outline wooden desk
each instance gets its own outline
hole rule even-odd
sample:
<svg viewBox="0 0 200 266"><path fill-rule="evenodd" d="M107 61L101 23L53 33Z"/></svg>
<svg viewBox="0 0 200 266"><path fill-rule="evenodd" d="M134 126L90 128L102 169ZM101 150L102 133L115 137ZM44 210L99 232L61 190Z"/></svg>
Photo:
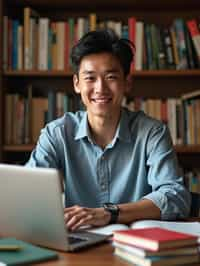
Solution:
<svg viewBox="0 0 200 266"><path fill-rule="evenodd" d="M91 247L87 249L72 253L59 252L59 259L57 260L45 262L35 265L46 266L105 266L127 266L134 265L129 263L122 260L113 254L113 250L114 250L111 244L112 243L104 243L106 244L101 244L97 246Z"/></svg>
<svg viewBox="0 0 200 266"><path fill-rule="evenodd" d="M111 244L111 243L107 244L100 244L102 245L92 247L78 252L72 253L67 253L59 252L59 259L57 260L45 262L35 265L46 266L131 266L129 265L135 266L131 263L129 263L119 258L113 254L113 250L114 250ZM189 265L200 266L200 262L197 264L191 264Z"/></svg>

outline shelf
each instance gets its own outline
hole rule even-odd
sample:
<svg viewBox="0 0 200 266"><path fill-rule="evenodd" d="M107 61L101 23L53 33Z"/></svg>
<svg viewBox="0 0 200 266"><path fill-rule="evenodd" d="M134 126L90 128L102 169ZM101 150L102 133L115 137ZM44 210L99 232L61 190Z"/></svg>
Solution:
<svg viewBox="0 0 200 266"><path fill-rule="evenodd" d="M171 0L166 1L154 0L151 1L147 0L139 0L141 1L133 0L117 0L119 1L113 0L108 1L106 0L97 0L93 1L89 0L75 0L71 1L61 0L53 1L55 0L42 0L44 1L38 0L7 0L7 5L18 6L25 6L32 5L32 6L53 8L57 7L70 8L79 9L83 8L85 9L89 9L94 12L100 8L101 9L105 8L108 9L113 9L113 7L124 10L125 9L138 9L148 10L163 9L163 10L167 9L171 9L175 10L176 9L180 10L184 9L189 9L192 7L197 9L200 8L200 2L197 0L184 1L180 0L175 0L177 1Z"/></svg>
<svg viewBox="0 0 200 266"><path fill-rule="evenodd" d="M175 145L175 149L177 153L181 154L183 153L185 154L189 153L187 154L192 153L200 153L200 145Z"/></svg>
<svg viewBox="0 0 200 266"><path fill-rule="evenodd" d="M70 77L72 76L72 72L68 71L37 71L38 70L32 71L13 71L9 70L11 71L5 71L3 76L10 77L25 77L23 76L30 77Z"/></svg>
<svg viewBox="0 0 200 266"><path fill-rule="evenodd" d="M3 150L6 152L28 152L32 151L35 146L35 144L24 144L20 145L4 145ZM175 149L177 153L181 154L182 153L200 153L200 145L175 145Z"/></svg>
<svg viewBox="0 0 200 266"><path fill-rule="evenodd" d="M3 151L6 152L28 152L32 151L35 146L35 144L23 144L21 145L4 145L3 147Z"/></svg>
<svg viewBox="0 0 200 266"><path fill-rule="evenodd" d="M200 77L200 69L197 69L193 70L149 70L135 71L132 75L137 78L143 77L142 78L148 77L157 78L161 78L172 77L170 78L176 77L174 78L181 77ZM32 77L71 77L73 73L70 71L13 71L9 70L4 72L3 76L8 77L25 77L23 76Z"/></svg>

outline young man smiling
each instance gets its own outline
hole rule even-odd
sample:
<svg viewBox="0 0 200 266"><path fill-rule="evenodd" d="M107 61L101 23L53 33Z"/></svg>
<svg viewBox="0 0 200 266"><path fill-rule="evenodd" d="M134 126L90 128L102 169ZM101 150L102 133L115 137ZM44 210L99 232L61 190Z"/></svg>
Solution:
<svg viewBox="0 0 200 266"><path fill-rule="evenodd" d="M142 112L131 112L121 107L123 96L131 88L130 77L130 66L133 59L133 46L128 40L120 39L111 31L105 30L100 30L87 33L72 49L71 57L74 70L73 80L75 92L80 94L87 111L80 111L74 114L66 113L63 117L51 122L43 129L36 147L32 153L27 165L33 167L53 167L59 169L63 172L65 184L65 203L64 216L67 227L74 230L83 225L101 226L111 223L129 223L139 219L159 219L168 220L186 217L189 213L190 207L190 197L183 184L183 178L180 174L175 153L167 127L162 123L149 117Z"/></svg>

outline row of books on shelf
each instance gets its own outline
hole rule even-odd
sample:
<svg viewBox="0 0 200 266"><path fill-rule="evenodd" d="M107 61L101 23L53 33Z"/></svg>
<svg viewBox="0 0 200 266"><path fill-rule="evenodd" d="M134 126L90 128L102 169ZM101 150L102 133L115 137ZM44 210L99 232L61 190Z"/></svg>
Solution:
<svg viewBox="0 0 200 266"><path fill-rule="evenodd" d="M30 87L27 97L16 93L7 93L5 99L5 123L6 127L5 134L5 144L20 144L35 143L39 135L40 130L45 124L45 123L63 115L64 113L69 111L73 112L79 110L84 109L84 107L79 96L72 94L71 95L60 91L50 90L47 97L32 97L32 88ZM198 90L184 95L180 98L154 99L148 98L140 98L138 97L131 99L124 98L122 105L133 111L141 110L152 117L162 121L168 125L174 145L179 144L200 144L200 91Z"/></svg>
<svg viewBox="0 0 200 266"><path fill-rule="evenodd" d="M124 106L133 111L141 110L150 116L157 119L162 121L167 124L171 134L173 142L173 144L177 145L182 144L200 144L200 89L190 93L183 94L180 98L176 98L158 99L148 98L136 97L132 99L124 98L123 105Z"/></svg>
<svg viewBox="0 0 200 266"><path fill-rule="evenodd" d="M114 231L113 242L114 250L114 254L124 260L133 263L134 265L149 266L154 266L182 265L194 263L199 261L198 242L198 237L191 234L182 233L167 229L163 228L155 227L150 227L148 228L140 228L134 229L120 230Z"/></svg>
<svg viewBox="0 0 200 266"><path fill-rule="evenodd" d="M52 120L62 116L65 112L79 110L83 108L81 103L78 97L72 94L71 95L61 92L49 91L47 97L33 97L30 93L28 96L24 96L17 93L11 94L6 94L5 101L5 134L4 138L7 145L16 144L29 144L36 143L40 134L41 129L45 126L46 123Z"/></svg>
<svg viewBox="0 0 200 266"><path fill-rule="evenodd" d="M64 21L55 21L51 20L47 17L43 17L37 12L28 6L24 10L24 15L23 22L18 19L13 19L7 16L3 17L3 64L4 70L69 70L71 66L69 55L71 48L86 32L100 28L112 28L120 37L130 39L135 45L136 50L135 55L135 63L131 66L137 70L148 69L190 69L199 68L200 64L200 31L196 18L191 18L186 21L181 18L174 19L170 26L165 27L142 21L138 21L134 16L127 18L126 22L110 20L99 21L96 13L90 14L86 17L69 17Z"/></svg>

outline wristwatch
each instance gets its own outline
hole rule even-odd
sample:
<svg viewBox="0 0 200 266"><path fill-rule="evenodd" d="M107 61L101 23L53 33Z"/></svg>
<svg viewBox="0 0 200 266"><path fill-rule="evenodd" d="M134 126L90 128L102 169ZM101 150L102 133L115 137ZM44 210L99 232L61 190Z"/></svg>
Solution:
<svg viewBox="0 0 200 266"><path fill-rule="evenodd" d="M111 214L111 218L109 222L109 224L112 224L117 222L119 214L119 209L118 205L111 203L104 203L104 205L103 206L105 210Z"/></svg>

